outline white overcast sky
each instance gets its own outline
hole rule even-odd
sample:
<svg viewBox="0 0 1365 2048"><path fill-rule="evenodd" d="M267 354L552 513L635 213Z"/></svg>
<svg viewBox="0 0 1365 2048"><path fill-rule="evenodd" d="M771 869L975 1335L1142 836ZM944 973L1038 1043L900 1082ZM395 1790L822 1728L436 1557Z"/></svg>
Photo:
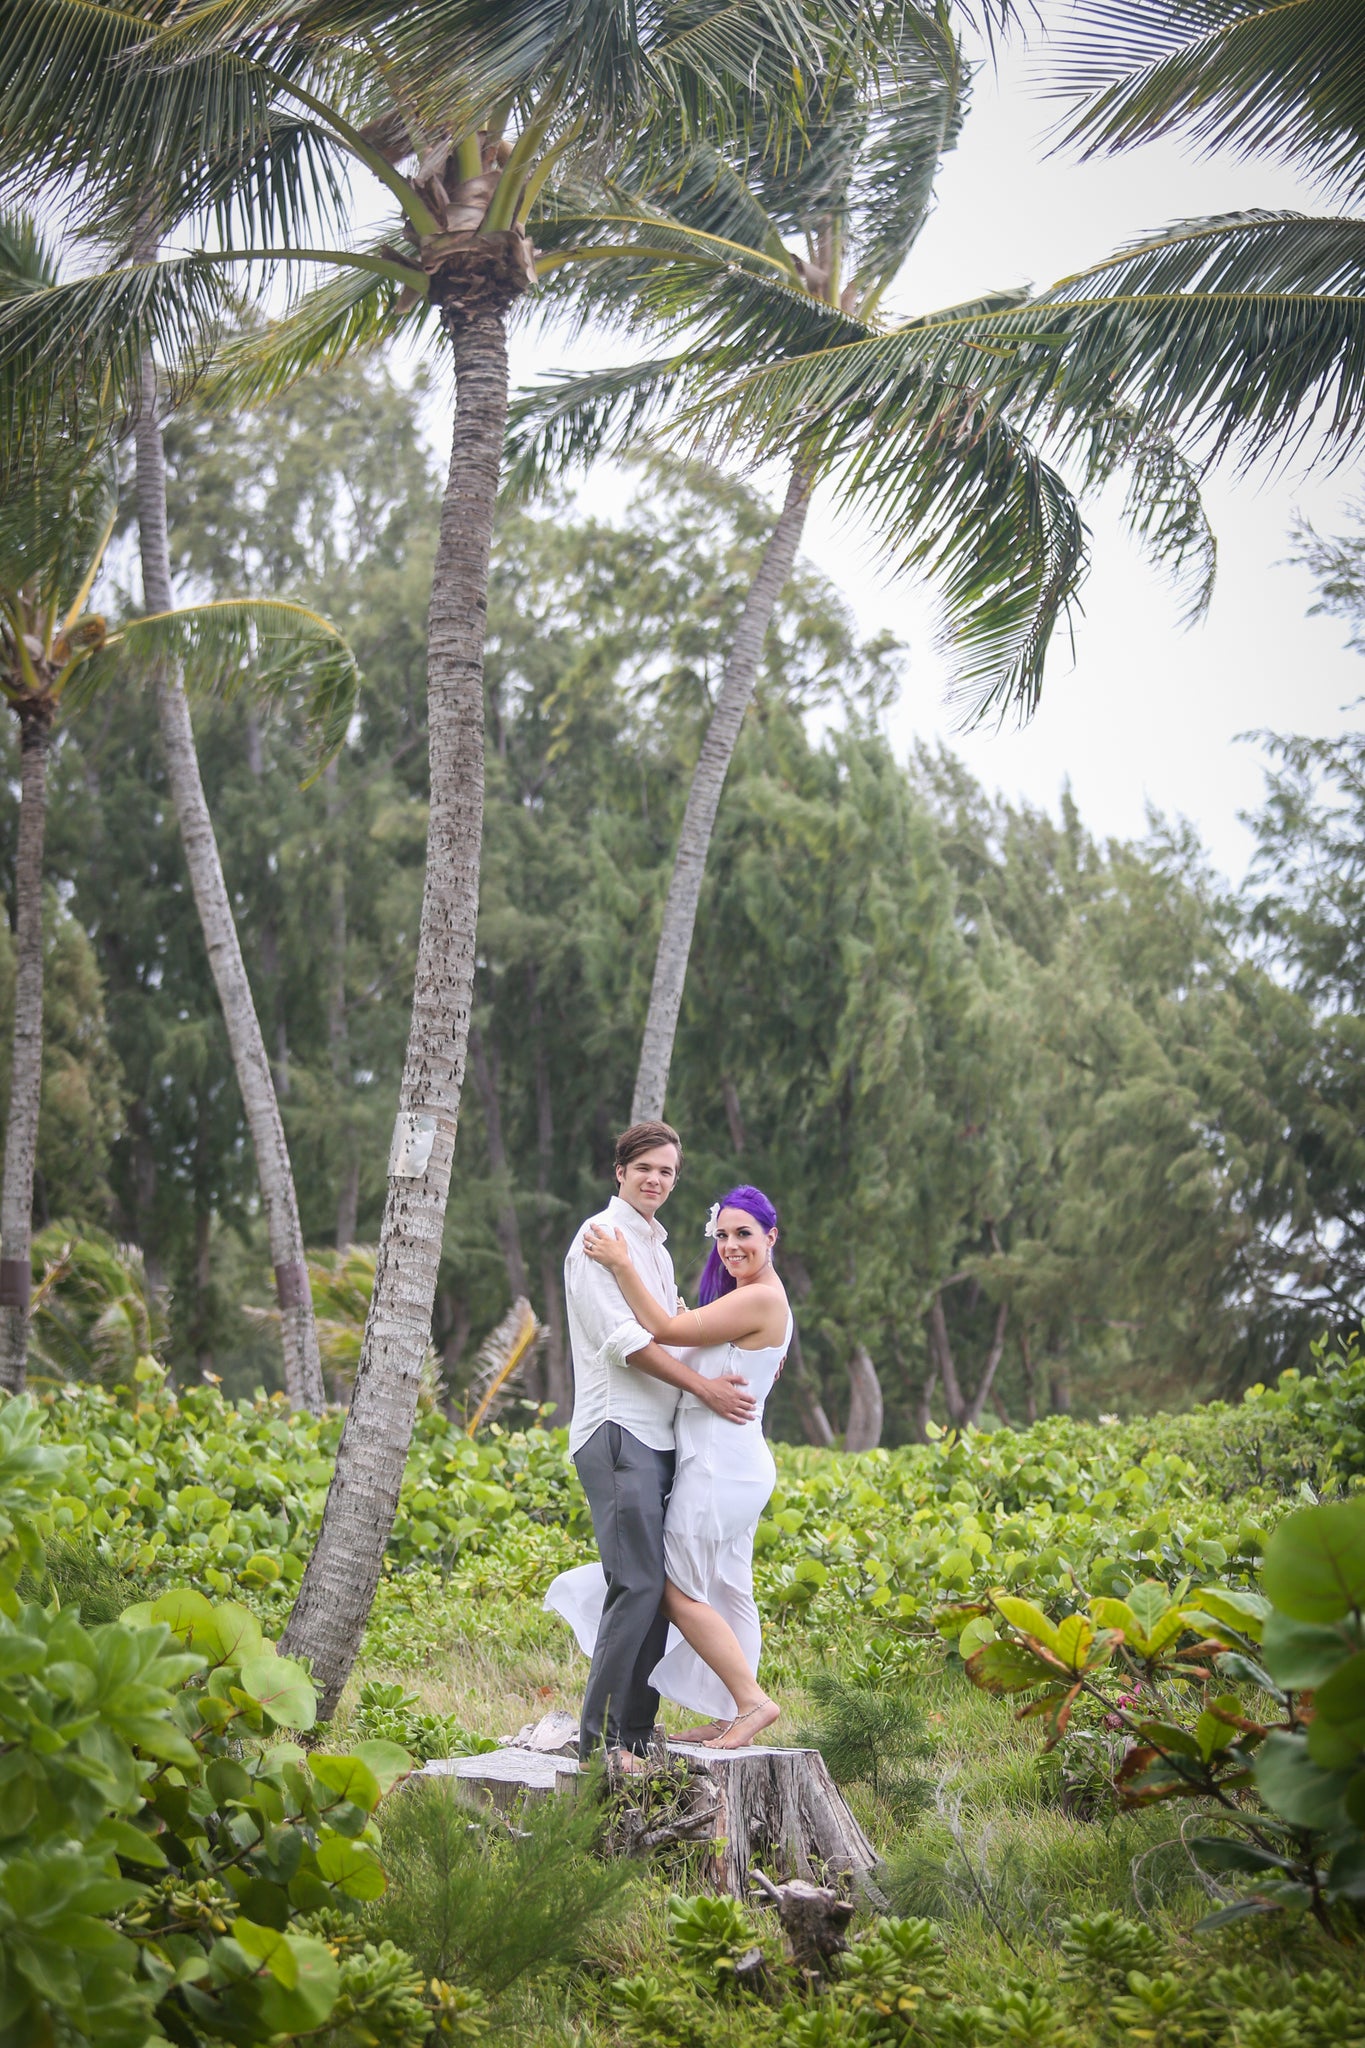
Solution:
<svg viewBox="0 0 1365 2048"><path fill-rule="evenodd" d="M1361 485L1357 467L1330 474L1215 475L1205 494L1221 550L1217 590L1207 623L1182 633L1172 593L1123 533L1114 504L1089 506L1094 559L1074 648L1055 646L1041 708L1028 727L960 733L944 700L945 675L934 649L931 596L903 577L891 582L875 563L870 537L817 497L805 551L847 594L866 632L888 627L910 646L907 686L888 723L898 750L941 736L955 746L986 785L1052 808L1069 779L1089 828L1099 836L1140 834L1149 806L1193 820L1219 868L1240 880L1251 844L1237 814L1258 800L1263 781L1258 749L1236 737L1253 728L1333 734L1356 722L1347 709L1365 690L1365 661L1347 650L1341 622L1305 616L1315 593L1306 571L1286 564L1292 515L1299 509L1323 532L1337 531ZM1255 207L1334 211L1321 194L1272 162L1201 157L1171 142L1083 166L1072 156L1050 156L1047 136L1057 112L1036 87L1046 50L1035 41L1031 51L1007 51L997 74L983 67L960 143L940 173L937 207L907 267L895 311L926 311L1000 286L1049 283L1135 237L1182 217ZM514 348L514 375L586 358L586 348L555 352L553 335L522 327ZM620 500L603 478L585 492L595 511ZM610 360L629 351L613 339Z"/></svg>

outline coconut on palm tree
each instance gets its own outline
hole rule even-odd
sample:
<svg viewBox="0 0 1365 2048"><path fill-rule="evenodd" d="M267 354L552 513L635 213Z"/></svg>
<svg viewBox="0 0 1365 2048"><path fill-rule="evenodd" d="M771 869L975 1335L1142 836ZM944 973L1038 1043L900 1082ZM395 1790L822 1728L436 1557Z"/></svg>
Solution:
<svg viewBox="0 0 1365 2048"><path fill-rule="evenodd" d="M98 417L88 432L48 439L28 475L12 473L0 503L0 689L19 723L22 772L15 882L17 967L13 1062L0 1203L0 1384L15 1391L25 1379L30 1304L30 1224L41 1090L43 979L43 862L47 768L53 734L60 721L119 669L134 667L163 680L173 668L191 688L248 689L264 698L299 697L331 750L341 743L355 702L355 665L340 635L315 613L294 604L229 602L155 612L113 629L89 604L114 524L118 497L116 471L107 435ZM55 288L55 263L29 219L0 215L0 296Z"/></svg>
<svg viewBox="0 0 1365 2048"><path fill-rule="evenodd" d="M971 76L947 10L905 4L885 11L875 64L860 79L834 74L795 146L780 154L694 145L675 161L586 190L559 179L543 271L564 263L562 291L580 316L662 328L673 349L640 363L562 377L515 407L516 474L522 485L683 418L684 430L704 431L712 401L748 387L765 365L817 361L833 392L824 417L764 427L761 452L786 468L787 490L728 651L722 684L694 772L665 904L631 1115L661 1116L697 909L717 809L776 603L792 566L815 482L833 473L849 502L869 506L891 563L929 568L943 594L959 686L984 706L1035 702L1050 641L1086 570L1085 530L1074 495L1013 417L969 385L931 378L901 392L894 421L840 417L838 364L881 332L886 298L898 285L930 209L941 157L957 141ZM1173 449L1112 429L1095 455L1093 475L1130 460L1140 520L1163 504L1163 550L1178 536L1190 555L1210 546L1190 478ZM959 319L1015 304L1023 294L995 294L945 316ZM895 426L896 462L882 458L882 436Z"/></svg>

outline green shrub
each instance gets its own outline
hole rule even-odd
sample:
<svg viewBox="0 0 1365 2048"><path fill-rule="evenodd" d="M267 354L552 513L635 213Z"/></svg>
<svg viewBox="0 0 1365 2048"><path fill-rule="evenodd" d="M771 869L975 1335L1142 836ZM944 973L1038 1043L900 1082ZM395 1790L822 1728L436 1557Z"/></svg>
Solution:
<svg viewBox="0 0 1365 2048"><path fill-rule="evenodd" d="M808 1685L815 1712L811 1723L797 1739L818 1748L837 1784L864 1783L885 1800L902 1821L933 1798L932 1785L913 1766L930 1753L923 1712L903 1683L888 1682L878 1668L864 1668L849 1679L831 1672L815 1673Z"/></svg>
<svg viewBox="0 0 1365 2048"><path fill-rule="evenodd" d="M499 1746L495 1738L472 1733L459 1725L454 1716L422 1711L418 1697L395 1683L368 1682L361 1687L354 1717L355 1732L363 1737L394 1741L420 1761L491 1752Z"/></svg>
<svg viewBox="0 0 1365 2048"><path fill-rule="evenodd" d="M548 1799L526 1806L514 1832L495 1820L480 1824L447 1781L414 1780L386 1812L385 1859L391 1884L375 1924L415 1959L426 1978L460 1978L494 1999L531 1973L552 1973L577 1959L596 1924L620 1904L636 1882L636 1872L625 1862L602 1862L592 1853L601 1830L600 1812L591 1797Z"/></svg>
<svg viewBox="0 0 1365 2048"><path fill-rule="evenodd" d="M224 2038L244 2045L313 2032L330 2023L364 2029L368 2010L400 2013L407 2040L421 2039L410 1962L379 1950L346 1975L330 1945L303 1925L306 1912L377 1898L386 1886L372 1816L384 1790L412 1766L392 1744L368 1743L349 1755L304 1754L288 1737L313 1725L316 1698L302 1666L278 1655L250 1611L182 1587L126 1612L120 1621L86 1624L78 1607L21 1602L16 1589L22 1570L41 1570L53 1499L65 1476L70 1454L40 1445L34 1408L20 1399L0 1406L0 2039L137 2048L163 2030L182 2043Z"/></svg>

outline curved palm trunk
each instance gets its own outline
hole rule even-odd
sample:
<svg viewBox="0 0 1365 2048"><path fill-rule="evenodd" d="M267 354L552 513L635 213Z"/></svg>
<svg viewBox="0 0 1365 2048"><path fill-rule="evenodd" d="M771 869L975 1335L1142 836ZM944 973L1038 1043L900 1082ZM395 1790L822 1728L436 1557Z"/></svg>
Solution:
<svg viewBox="0 0 1365 2048"><path fill-rule="evenodd" d="M21 725L21 802L16 859L17 962L11 1080L0 1203L0 1387L15 1393L23 1389L26 1373L31 1275L31 1219L41 1092L43 1009L43 870L49 725L45 718L29 717Z"/></svg>
<svg viewBox="0 0 1365 2048"><path fill-rule="evenodd" d="M428 625L430 803L425 883L413 1006L374 1287L359 1366L319 1536L281 1645L290 1653L309 1656L324 1718L332 1713L357 1653L395 1514L416 1408L421 1365L429 1337L468 1039L473 983L483 797L483 659L488 571L507 405L507 358L503 313L485 305L452 327L457 406Z"/></svg>
<svg viewBox="0 0 1365 2048"><path fill-rule="evenodd" d="M255 1153L277 1291L287 1397L292 1406L320 1414L325 1396L294 1180L277 1097L243 958L200 773L189 706L183 689L174 675L163 675L156 686L159 721L170 787L190 879ZM164 450L156 409L155 373L150 358L144 363L142 408L136 428L136 488L145 602L152 613L173 607L165 502Z"/></svg>
<svg viewBox="0 0 1365 2048"><path fill-rule="evenodd" d="M689 955L709 847L724 783L752 693L766 635L779 596L791 572L804 525L811 489L810 478L799 466L792 471L784 504L755 575L728 655L721 690L693 776L664 912L631 1110L631 1122L662 1117Z"/></svg>

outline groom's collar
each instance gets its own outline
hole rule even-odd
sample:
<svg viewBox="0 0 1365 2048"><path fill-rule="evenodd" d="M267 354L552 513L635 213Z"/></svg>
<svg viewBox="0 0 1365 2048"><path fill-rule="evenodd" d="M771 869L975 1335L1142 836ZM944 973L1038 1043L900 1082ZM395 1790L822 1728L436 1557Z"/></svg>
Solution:
<svg viewBox="0 0 1365 2048"><path fill-rule="evenodd" d="M646 1235L660 1242L667 1241L667 1231L657 1219L647 1219L621 1196L615 1195L610 1198L606 1213L613 1223Z"/></svg>

